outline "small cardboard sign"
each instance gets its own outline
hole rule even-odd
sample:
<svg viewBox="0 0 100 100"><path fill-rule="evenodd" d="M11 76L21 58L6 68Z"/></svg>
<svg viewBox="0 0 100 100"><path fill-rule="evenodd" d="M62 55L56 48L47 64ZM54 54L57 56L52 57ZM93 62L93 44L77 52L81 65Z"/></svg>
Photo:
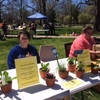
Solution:
<svg viewBox="0 0 100 100"><path fill-rule="evenodd" d="M74 53L76 55L84 53L83 52L83 50L75 50Z"/></svg>
<svg viewBox="0 0 100 100"><path fill-rule="evenodd" d="M69 81L63 83L62 85L68 89L70 89L74 88L79 85L82 84L82 81L76 78L74 79L73 79Z"/></svg>
<svg viewBox="0 0 100 100"><path fill-rule="evenodd" d="M52 51L55 57L58 57L58 53L55 47L51 49L53 50Z"/></svg>
<svg viewBox="0 0 100 100"><path fill-rule="evenodd" d="M36 56L32 56L34 57L29 57L17 59L15 59L15 63L17 76L18 84L18 88L20 89L31 86L35 84L39 83L38 69L37 64Z"/></svg>

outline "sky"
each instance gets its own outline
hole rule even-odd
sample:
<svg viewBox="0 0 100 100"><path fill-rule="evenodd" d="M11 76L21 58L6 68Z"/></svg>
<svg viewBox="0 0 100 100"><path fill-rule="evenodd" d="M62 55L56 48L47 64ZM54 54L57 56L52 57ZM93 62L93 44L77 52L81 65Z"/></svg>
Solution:
<svg viewBox="0 0 100 100"><path fill-rule="evenodd" d="M82 0L72 0L73 3L77 4Z"/></svg>

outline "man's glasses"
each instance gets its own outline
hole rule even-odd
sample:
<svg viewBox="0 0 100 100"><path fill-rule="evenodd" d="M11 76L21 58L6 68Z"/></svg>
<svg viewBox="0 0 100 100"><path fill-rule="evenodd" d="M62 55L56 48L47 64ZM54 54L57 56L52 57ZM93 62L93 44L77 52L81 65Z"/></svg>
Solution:
<svg viewBox="0 0 100 100"><path fill-rule="evenodd" d="M92 35L94 33L92 32L86 32L87 34Z"/></svg>
<svg viewBox="0 0 100 100"><path fill-rule="evenodd" d="M28 40L28 38L23 38L23 37L20 39L24 40Z"/></svg>

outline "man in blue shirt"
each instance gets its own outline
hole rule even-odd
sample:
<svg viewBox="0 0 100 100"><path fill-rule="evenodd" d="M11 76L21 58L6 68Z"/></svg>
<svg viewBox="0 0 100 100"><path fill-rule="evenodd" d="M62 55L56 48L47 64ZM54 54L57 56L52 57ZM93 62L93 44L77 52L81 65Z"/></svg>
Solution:
<svg viewBox="0 0 100 100"><path fill-rule="evenodd" d="M13 47L10 51L8 55L8 61L7 59L8 63L8 68L11 69L15 68L15 64L14 60L18 58L22 58L32 56L36 56L37 58L37 63L40 63L40 59L37 49L33 46L29 44L30 39L31 37L29 32L24 31L20 32L19 33L18 38L20 42L21 43Z"/></svg>

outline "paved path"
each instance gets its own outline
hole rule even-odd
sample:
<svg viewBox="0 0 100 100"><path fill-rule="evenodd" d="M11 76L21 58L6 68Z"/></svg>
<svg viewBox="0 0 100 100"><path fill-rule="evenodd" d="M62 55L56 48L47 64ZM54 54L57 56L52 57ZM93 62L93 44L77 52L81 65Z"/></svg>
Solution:
<svg viewBox="0 0 100 100"><path fill-rule="evenodd" d="M38 38L76 38L78 36L51 36L47 35L49 36L43 35L37 35L33 37ZM17 37L17 35L7 35L8 39L9 38Z"/></svg>

